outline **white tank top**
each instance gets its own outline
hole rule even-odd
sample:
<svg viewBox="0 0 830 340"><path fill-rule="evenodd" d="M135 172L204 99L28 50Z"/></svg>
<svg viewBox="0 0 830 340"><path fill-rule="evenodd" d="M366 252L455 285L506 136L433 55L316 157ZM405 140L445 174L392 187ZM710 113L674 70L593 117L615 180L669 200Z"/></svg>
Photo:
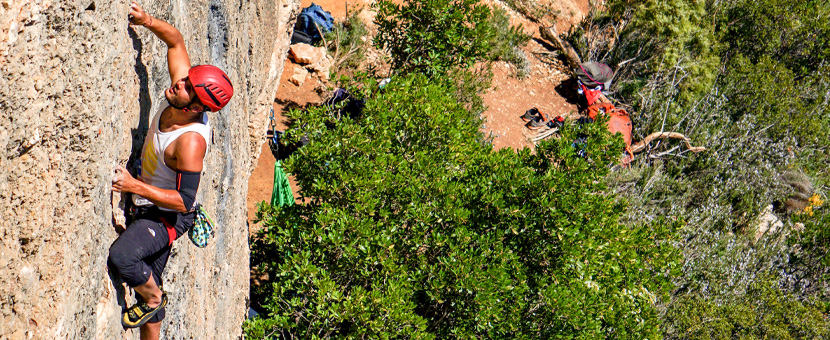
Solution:
<svg viewBox="0 0 830 340"><path fill-rule="evenodd" d="M211 139L211 128L206 114L202 114L202 121L168 132L161 132L159 129L159 121L163 111L169 106L163 105L158 111L154 117L145 140L140 160L139 177L142 181L150 185L163 189L176 190L176 171L166 165L164 159L164 152L167 147L180 136L187 132L198 132L208 143ZM137 194L133 194L133 203L137 206L146 206L153 205L153 203ZM160 210L169 211L175 210L159 207Z"/></svg>

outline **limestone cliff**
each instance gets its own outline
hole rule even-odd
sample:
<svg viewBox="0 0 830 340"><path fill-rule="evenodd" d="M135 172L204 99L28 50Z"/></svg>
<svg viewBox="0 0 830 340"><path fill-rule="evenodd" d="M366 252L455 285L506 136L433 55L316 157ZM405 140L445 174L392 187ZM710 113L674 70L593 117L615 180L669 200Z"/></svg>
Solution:
<svg viewBox="0 0 830 340"><path fill-rule="evenodd" d="M108 248L117 235L123 215L118 207L122 197L110 192L113 165L124 164L139 151L150 116L161 105L162 91L169 86L164 44L145 28L129 28L126 17L130 6L128 0L0 0L0 223L0 339L138 339L137 332L121 330L119 295L105 268ZM176 242L165 273L165 288L171 299L162 329L164 339L239 339L248 295L248 238L245 215L245 201L248 177L259 141L251 137L264 133L266 116L275 93L287 51L290 29L299 6L298 0L159 0L140 3L148 13L171 23L184 34L192 64L214 64L226 70L235 87L235 97L221 113L211 113L214 135L206 162L198 198L213 216L219 229L207 249L197 249L186 237Z"/></svg>

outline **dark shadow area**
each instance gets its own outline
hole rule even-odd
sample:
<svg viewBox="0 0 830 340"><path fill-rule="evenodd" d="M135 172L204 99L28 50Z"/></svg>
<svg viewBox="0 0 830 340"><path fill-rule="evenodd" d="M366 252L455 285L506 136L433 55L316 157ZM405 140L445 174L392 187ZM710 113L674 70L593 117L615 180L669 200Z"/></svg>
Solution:
<svg viewBox="0 0 830 340"><path fill-rule="evenodd" d="M566 100L566 102L573 105L577 105L579 113L587 110L587 103L582 95L577 92L577 88L578 84L575 78L570 78L563 81L555 87L555 91L562 97Z"/></svg>
<svg viewBox="0 0 830 340"><path fill-rule="evenodd" d="M134 68L139 81L139 122L137 127L131 129L132 144L130 156L125 166L133 176L137 176L140 165L140 158L145 136L149 128L151 104L152 105L149 93L149 75L146 66L142 63L143 45L134 28L128 27L128 34L132 41L133 48L137 51ZM121 193L122 210L129 212L132 207L132 203L128 194ZM130 214L126 213L126 225L129 226L132 222ZM116 230L119 234L124 231L113 221Z"/></svg>
<svg viewBox="0 0 830 340"><path fill-rule="evenodd" d="M552 45L548 42L542 39L537 38L533 37L535 38L532 38L535 42L543 46L548 51L556 53L556 55L555 59L561 62L561 64L566 66L570 64L567 58L557 49Z"/></svg>
<svg viewBox="0 0 830 340"><path fill-rule="evenodd" d="M552 45L546 41L542 39L535 37L530 38L537 43L541 45L546 49L552 51L557 51L557 49Z"/></svg>
<svg viewBox="0 0 830 340"><path fill-rule="evenodd" d="M149 124L151 104L149 92L149 75L146 66L142 63L143 45L136 33L132 28L128 28L128 33L132 41L133 48L137 51L135 62L135 71L139 81L139 95L140 117L138 126L131 130L132 142L131 154L128 163L127 167L134 175L137 169L137 163L141 153L145 135L149 128Z"/></svg>

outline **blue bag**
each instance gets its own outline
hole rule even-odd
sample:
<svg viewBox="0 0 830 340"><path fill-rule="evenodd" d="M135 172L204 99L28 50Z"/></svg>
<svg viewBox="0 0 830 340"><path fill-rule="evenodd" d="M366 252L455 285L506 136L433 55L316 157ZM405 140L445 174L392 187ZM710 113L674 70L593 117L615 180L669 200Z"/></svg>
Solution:
<svg viewBox="0 0 830 340"><path fill-rule="evenodd" d="M309 7L302 9L297 19L292 36L291 44L302 43L312 44L322 40L322 34L328 32L333 28L334 20L330 12L325 11L321 6L312 3Z"/></svg>

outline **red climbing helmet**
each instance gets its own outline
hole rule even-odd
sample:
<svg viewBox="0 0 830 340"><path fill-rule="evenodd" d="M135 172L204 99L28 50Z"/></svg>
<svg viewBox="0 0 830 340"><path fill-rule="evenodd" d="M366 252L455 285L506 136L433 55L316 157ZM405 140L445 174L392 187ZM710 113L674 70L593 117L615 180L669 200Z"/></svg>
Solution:
<svg viewBox="0 0 830 340"><path fill-rule="evenodd" d="M188 72L188 76L201 103L213 112L217 112L227 105L233 95L233 87L231 82L227 75L220 68L210 65L199 65L191 68Z"/></svg>

